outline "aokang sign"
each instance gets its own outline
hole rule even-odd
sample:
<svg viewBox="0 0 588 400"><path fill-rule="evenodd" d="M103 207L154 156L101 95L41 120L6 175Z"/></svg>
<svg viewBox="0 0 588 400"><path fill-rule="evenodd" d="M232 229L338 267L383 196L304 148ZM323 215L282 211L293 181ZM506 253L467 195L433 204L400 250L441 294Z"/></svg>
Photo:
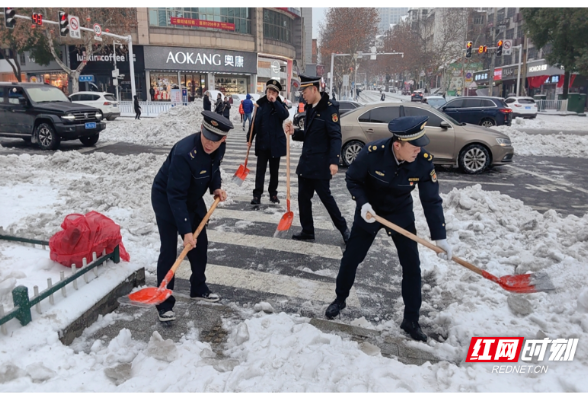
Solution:
<svg viewBox="0 0 588 400"><path fill-rule="evenodd" d="M257 74L257 53L241 52L226 50L204 49L173 47L167 47L147 46L144 48L145 68L151 70L179 70L227 73L234 73Z"/></svg>

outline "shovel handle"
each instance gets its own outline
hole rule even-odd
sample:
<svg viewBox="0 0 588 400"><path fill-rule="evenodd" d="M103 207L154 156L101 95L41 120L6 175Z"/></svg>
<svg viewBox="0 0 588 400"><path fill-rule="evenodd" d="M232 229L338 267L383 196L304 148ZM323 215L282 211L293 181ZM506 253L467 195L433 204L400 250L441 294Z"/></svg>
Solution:
<svg viewBox="0 0 588 400"><path fill-rule="evenodd" d="M245 160L244 165L245 169L247 166L248 158L252 141L252 134L254 126L255 118L258 106L257 103L254 103L254 111L252 119L252 121L250 121L250 129L248 146Z"/></svg>
<svg viewBox="0 0 588 400"><path fill-rule="evenodd" d="M197 238L220 201L220 197L216 196L215 200L194 233L194 238ZM189 251L192 250L192 247L184 247L184 248L180 255L177 259L168 273L169 274L173 275Z"/></svg>
<svg viewBox="0 0 588 400"><path fill-rule="evenodd" d="M286 161L287 167L286 177L287 185L287 211L290 212L290 139L289 134L285 133L286 137L287 157Z"/></svg>
<svg viewBox="0 0 588 400"><path fill-rule="evenodd" d="M367 218L374 217L376 221L401 234L431 249L437 253L445 253L445 251L439 247L433 244L426 240L421 238L406 230L400 227L381 217L374 215L367 211ZM452 256L452 260L478 274L484 277L493 280L488 276L493 276L470 263L466 261L461 259L454 255Z"/></svg>

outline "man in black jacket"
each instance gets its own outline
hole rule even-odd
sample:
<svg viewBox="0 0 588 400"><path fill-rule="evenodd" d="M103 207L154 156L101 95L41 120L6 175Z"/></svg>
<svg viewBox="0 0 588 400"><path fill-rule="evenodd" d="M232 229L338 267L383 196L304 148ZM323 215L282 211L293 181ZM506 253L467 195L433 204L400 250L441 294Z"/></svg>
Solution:
<svg viewBox="0 0 588 400"><path fill-rule="evenodd" d="M229 120L210 111L202 111L203 119L201 131L188 136L176 143L155 178L152 188L152 205L155 212L161 242L160 253L157 266L157 281L158 287L177 258L177 237L179 233L183 237L184 246L193 248L188 253L192 274L190 278L190 297L212 302L220 301L220 297L210 291L206 284L205 270L207 261L207 251L208 241L205 227L196 239L192 235L207 212L203 197L207 189L222 201L228 196L221 186L220 164L224 155L226 146L225 141L227 132L234 127ZM173 309L176 300L171 296L157 307L160 321L165 322L175 320ZM175 279L171 279L167 287L173 289Z"/></svg>
<svg viewBox="0 0 588 400"><path fill-rule="evenodd" d="M278 177L280 157L285 156L287 152L286 147L286 138L282 124L288 118L289 112L278 94L282 90L282 86L277 80L271 79L266 84L266 95L260 98L257 102L258 107L256 114L254 123L253 136L256 139L255 144L255 153L257 159L255 189L253 191L253 197L251 204L259 205L263 189L264 181L268 160L270 167L270 180L268 190L271 202L276 203L280 202L277 196ZM249 143L249 132L247 138Z"/></svg>
<svg viewBox="0 0 588 400"><path fill-rule="evenodd" d="M326 310L327 319L335 317L346 307L345 301L354 282L358 266L364 259L378 232L383 226L372 217L368 217L368 213L384 218L416 235L413 201L411 193L415 187L419 186L419 195L432 238L447 253L440 253L439 258L452 259L452 249L446 239L445 222L437 177L432 160L433 156L422 147L430 143L425 133L425 126L428 120L427 116L398 117L389 123L389 129L393 137L368 143L361 151L346 173L347 187L357 204L350 238L343 256L336 282L336 299ZM395 244L402 269L402 296L405 304L404 319L400 327L408 333L414 340L426 341L427 337L422 331L418 323L421 304L421 278L420 263L417 242L388 228L384 228Z"/></svg>
<svg viewBox="0 0 588 400"><path fill-rule="evenodd" d="M304 142L302 153L296 171L298 178L298 196L300 219L302 231L291 237L296 240L315 240L311 200L315 191L326 208L336 228L341 232L344 241L346 244L350 233L338 207L330 191L330 180L338 171L341 148L341 130L339 120L339 111L338 102L330 101L328 95L319 91L320 78L310 76L300 75L301 80L300 91L306 103L305 108L306 117L303 130L295 129L291 121L287 121L286 132L293 136L293 140Z"/></svg>

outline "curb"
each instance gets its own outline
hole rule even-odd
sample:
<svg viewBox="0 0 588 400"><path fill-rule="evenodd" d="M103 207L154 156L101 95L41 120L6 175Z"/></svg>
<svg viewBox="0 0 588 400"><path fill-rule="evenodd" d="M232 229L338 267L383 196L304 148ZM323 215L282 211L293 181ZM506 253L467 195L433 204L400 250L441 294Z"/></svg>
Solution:
<svg viewBox="0 0 588 400"><path fill-rule="evenodd" d="M59 339L65 345L70 345L77 337L81 335L84 330L97 320L99 315L104 315L109 313L119 307L118 298L130 293L134 287L140 286L145 284L145 269L141 268L130 275L121 283L63 330L59 331Z"/></svg>

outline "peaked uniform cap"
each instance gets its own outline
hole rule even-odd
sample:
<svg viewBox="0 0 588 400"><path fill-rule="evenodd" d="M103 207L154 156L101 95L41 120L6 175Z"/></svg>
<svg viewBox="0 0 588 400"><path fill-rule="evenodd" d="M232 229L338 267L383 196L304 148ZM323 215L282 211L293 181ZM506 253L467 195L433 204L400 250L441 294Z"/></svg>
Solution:
<svg viewBox="0 0 588 400"><path fill-rule="evenodd" d="M429 138L425 135L425 127L429 117L427 116L409 116L405 117L394 118L388 125L389 130L399 141L406 142L418 147L423 147L429 144L430 142Z"/></svg>
<svg viewBox="0 0 588 400"><path fill-rule="evenodd" d="M206 139L217 142L227 135L229 130L234 128L234 127L230 120L226 118L221 115L211 111L201 111L203 117L202 128L202 132Z"/></svg>
<svg viewBox="0 0 588 400"><path fill-rule="evenodd" d="M269 88L273 89L279 92L280 92L284 89L283 88L279 81L275 79L271 79L266 82L266 90Z"/></svg>

